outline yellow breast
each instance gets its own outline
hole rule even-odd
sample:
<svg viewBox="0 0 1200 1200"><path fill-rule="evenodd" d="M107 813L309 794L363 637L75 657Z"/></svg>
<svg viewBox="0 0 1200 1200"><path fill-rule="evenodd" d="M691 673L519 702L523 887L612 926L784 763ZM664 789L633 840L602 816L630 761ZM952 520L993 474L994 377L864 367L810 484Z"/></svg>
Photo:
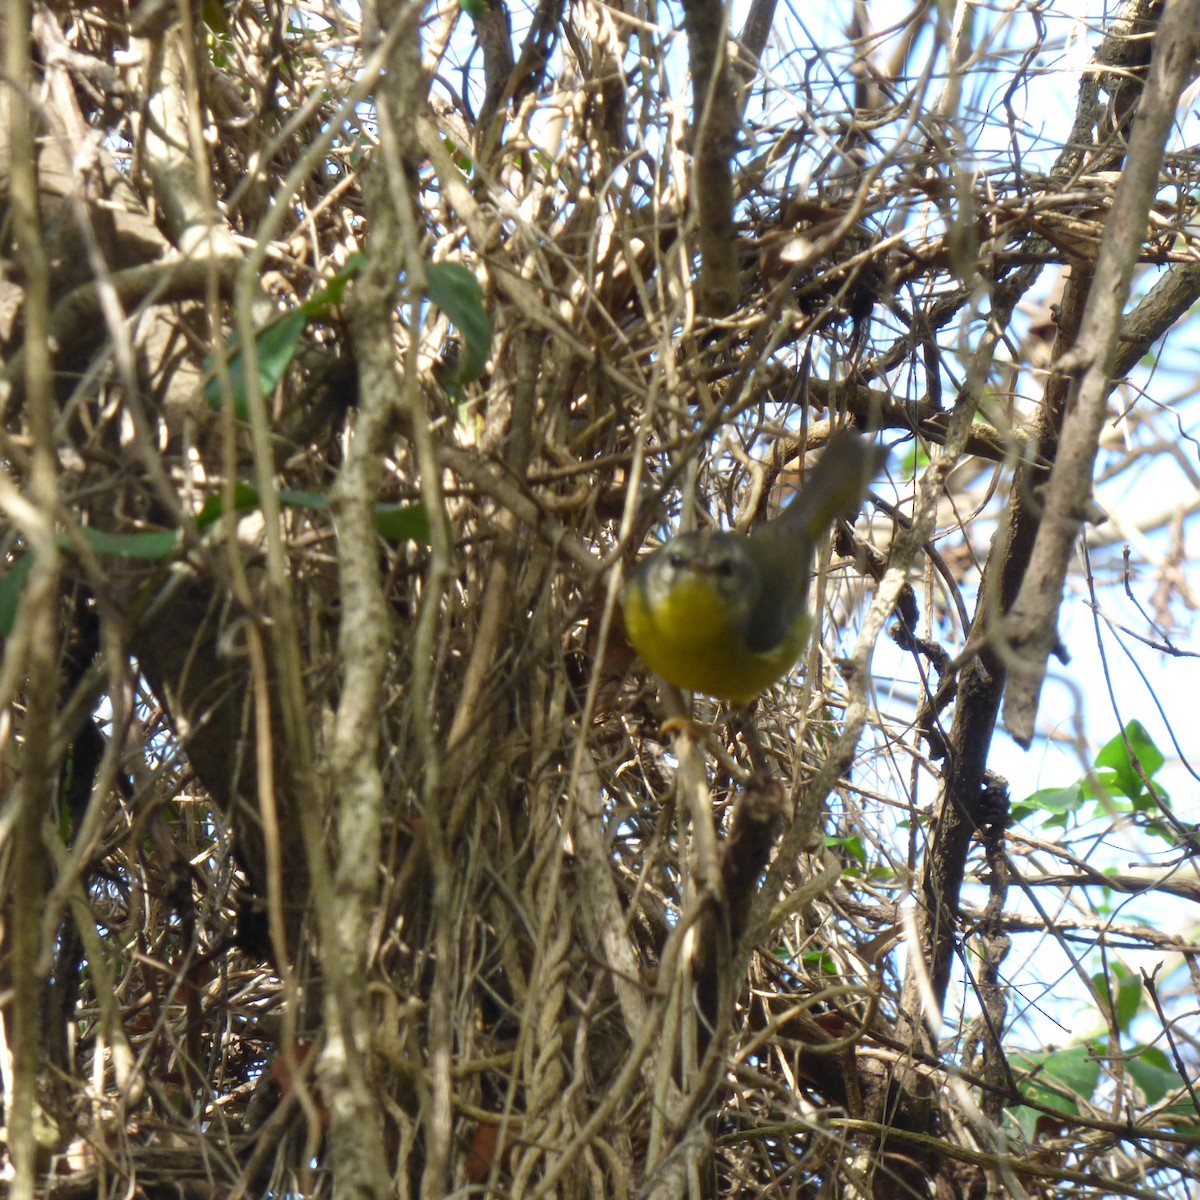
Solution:
<svg viewBox="0 0 1200 1200"><path fill-rule="evenodd" d="M737 703L745 703L786 674L805 648L809 622L804 616L795 622L779 645L763 653L748 649L745 629L730 619L729 606L711 580L702 576L682 577L651 605L645 588L628 587L623 598L626 626L630 641L650 670L676 686Z"/></svg>

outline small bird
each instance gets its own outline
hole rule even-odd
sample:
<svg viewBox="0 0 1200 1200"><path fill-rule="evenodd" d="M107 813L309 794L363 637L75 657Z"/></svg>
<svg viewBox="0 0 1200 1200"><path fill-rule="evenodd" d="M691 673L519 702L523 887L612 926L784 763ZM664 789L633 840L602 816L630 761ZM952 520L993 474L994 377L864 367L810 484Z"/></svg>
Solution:
<svg viewBox="0 0 1200 1200"><path fill-rule="evenodd" d="M628 638L646 665L669 684L743 705L787 674L805 651L812 628L808 600L812 563L817 543L836 519L859 505L869 485L886 461L887 453L854 431L835 433L796 496L778 517L744 533L707 529L677 536L633 566L623 586L621 598Z"/></svg>

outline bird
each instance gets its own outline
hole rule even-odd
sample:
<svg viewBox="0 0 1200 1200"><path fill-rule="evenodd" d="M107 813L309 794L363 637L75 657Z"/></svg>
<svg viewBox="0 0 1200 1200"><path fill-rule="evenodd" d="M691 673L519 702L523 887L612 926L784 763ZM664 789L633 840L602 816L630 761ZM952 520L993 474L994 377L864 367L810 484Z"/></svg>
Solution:
<svg viewBox="0 0 1200 1200"><path fill-rule="evenodd" d="M806 649L813 625L807 600L816 545L837 518L856 508L887 459L887 452L856 431L847 429L834 433L807 479L779 516L744 532L707 529L678 535L633 565L621 589L621 601L628 640L647 667L670 685L743 706L788 674Z"/></svg>

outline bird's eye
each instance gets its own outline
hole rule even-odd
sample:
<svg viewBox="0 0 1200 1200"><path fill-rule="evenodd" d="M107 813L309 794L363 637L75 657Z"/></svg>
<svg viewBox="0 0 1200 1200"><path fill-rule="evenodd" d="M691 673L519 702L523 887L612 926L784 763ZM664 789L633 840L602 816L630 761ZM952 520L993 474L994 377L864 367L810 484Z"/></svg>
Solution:
<svg viewBox="0 0 1200 1200"><path fill-rule="evenodd" d="M671 554L668 559L669 565L675 569L679 569L683 567L685 563L684 555L677 551Z"/></svg>

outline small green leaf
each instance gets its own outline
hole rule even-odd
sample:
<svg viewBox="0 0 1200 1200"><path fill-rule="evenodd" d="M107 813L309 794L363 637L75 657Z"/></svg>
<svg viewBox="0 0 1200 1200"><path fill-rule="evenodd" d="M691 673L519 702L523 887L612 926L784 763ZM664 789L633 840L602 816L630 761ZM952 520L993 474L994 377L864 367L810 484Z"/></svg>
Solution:
<svg viewBox="0 0 1200 1200"><path fill-rule="evenodd" d="M278 493L280 502L287 506L320 511L328 510L329 506L328 497L321 493L283 489Z"/></svg>
<svg viewBox="0 0 1200 1200"><path fill-rule="evenodd" d="M10 635L15 624L19 606L20 596L34 560L32 554L22 552L13 562L0 581L0 636L6 637Z"/></svg>
<svg viewBox="0 0 1200 1200"><path fill-rule="evenodd" d="M319 493L283 489L278 492L278 500L285 506L325 512L329 508L328 498ZM261 506L261 496L259 490L249 483L239 481L234 484L234 507L237 512L253 511ZM223 511L223 496L219 494L207 499L196 519L197 528L203 530L219 519Z"/></svg>
<svg viewBox="0 0 1200 1200"><path fill-rule="evenodd" d="M906 450L901 456L899 466L899 472L904 477L910 477L916 472L925 468L931 461L928 452L915 442L913 447Z"/></svg>
<svg viewBox="0 0 1200 1200"><path fill-rule="evenodd" d="M867 854L861 838L853 835L853 837L825 837L824 842L827 848L842 847L864 868L867 864Z"/></svg>
<svg viewBox="0 0 1200 1200"><path fill-rule="evenodd" d="M807 967L823 974L836 976L838 972L838 967L832 956L826 950L810 950L801 954L800 959Z"/></svg>
<svg viewBox="0 0 1200 1200"><path fill-rule="evenodd" d="M1114 964L1114 972L1118 978L1117 1001L1115 1011L1118 1029L1127 1032L1142 1005L1142 979L1120 964Z"/></svg>
<svg viewBox="0 0 1200 1200"><path fill-rule="evenodd" d="M1179 832L1167 822L1156 820L1147 820L1143 826L1144 832L1148 835L1156 837L1167 845L1174 846L1179 844Z"/></svg>
<svg viewBox="0 0 1200 1200"><path fill-rule="evenodd" d="M374 520L377 531L382 536L392 541L412 540L426 545L430 540L430 525L424 504L401 505L380 503L374 507Z"/></svg>
<svg viewBox="0 0 1200 1200"><path fill-rule="evenodd" d="M465 174L469 175L473 168L473 159L466 153L450 138L446 136L443 140L446 149L451 154L454 165Z"/></svg>
<svg viewBox="0 0 1200 1200"><path fill-rule="evenodd" d="M194 520L198 530L203 531L220 519L224 511L224 492L208 496ZM233 505L235 513L251 511L259 507L260 497L258 489L247 483L239 481L234 483Z"/></svg>
<svg viewBox="0 0 1200 1200"><path fill-rule="evenodd" d="M303 306L304 313L311 319L323 315L326 308L340 306L343 302L347 285L360 273L365 263L365 255L360 251L349 256L344 267L331 278L324 288L311 297Z"/></svg>
<svg viewBox="0 0 1200 1200"><path fill-rule="evenodd" d="M1116 1025L1119 1030L1127 1032L1141 1005L1142 993L1142 986L1140 978L1118 963L1113 963L1111 979L1107 979L1103 973L1098 973L1092 977L1093 984L1100 995L1108 998L1112 1006Z"/></svg>
<svg viewBox="0 0 1200 1200"><path fill-rule="evenodd" d="M1200 1120L1198 1120L1195 1105L1189 1102L1182 1102L1178 1104L1169 1106L1165 1111L1175 1119L1167 1123L1165 1127L1178 1136L1186 1137L1191 1144L1192 1150L1200 1146Z"/></svg>
<svg viewBox="0 0 1200 1200"><path fill-rule="evenodd" d="M1033 814L1044 813L1058 814L1060 818L1079 809L1085 797L1081 786L1078 782L1063 788L1051 788L1039 790L1012 806L1012 815L1015 820L1020 820Z"/></svg>
<svg viewBox="0 0 1200 1200"><path fill-rule="evenodd" d="M1164 787L1154 780L1153 794L1148 790L1143 792L1133 803L1134 810L1141 813L1159 814L1162 810L1159 805L1168 810L1172 808L1171 797Z"/></svg>
<svg viewBox="0 0 1200 1200"><path fill-rule="evenodd" d="M1100 1077L1100 1064L1091 1046L1085 1044L1034 1054L1015 1054L1009 1060L1015 1072L1029 1072L1030 1078L1022 1081L1020 1087L1023 1096L1047 1107L1066 1113L1077 1114L1079 1110L1078 1099L1087 1100L1092 1097Z"/></svg>
<svg viewBox="0 0 1200 1200"><path fill-rule="evenodd" d="M484 16L487 10L487 5L486 0L460 0L460 7L474 20L479 20Z"/></svg>
<svg viewBox="0 0 1200 1200"><path fill-rule="evenodd" d="M482 375L491 352L492 326L483 305L483 292L473 273L461 264L455 263L430 264L426 269L427 294L463 335L464 355L452 382L467 383L477 379Z"/></svg>
<svg viewBox="0 0 1200 1200"><path fill-rule="evenodd" d="M301 334L310 317L302 307L291 311L267 326L256 335L260 392L265 396L271 394L279 383L294 358ZM235 334L230 340L228 368L233 397L235 414L242 420L248 419L249 414L244 362ZM212 409L220 409L223 401L222 389L210 358L206 363L206 369L211 375L204 389L205 400Z"/></svg>
<svg viewBox="0 0 1200 1200"><path fill-rule="evenodd" d="M1041 811L1069 812L1077 811L1083 801L1082 788L1076 783L1064 788L1054 788L1039 790L1023 802Z"/></svg>
<svg viewBox="0 0 1200 1200"><path fill-rule="evenodd" d="M177 530L141 531L130 533L113 533L84 526L80 531L85 541L97 554L155 561L167 558L174 554L179 545L180 537ZM65 548L69 548L69 542L65 542Z"/></svg>
<svg viewBox="0 0 1200 1200"><path fill-rule="evenodd" d="M1036 1122L1039 1115L1037 1111L1022 1105L1016 1105L1006 1109L1003 1115L1003 1122L1007 1135L1019 1144L1022 1140L1027 1144L1032 1145L1036 1139Z"/></svg>
<svg viewBox="0 0 1200 1200"><path fill-rule="evenodd" d="M374 523L380 535L392 541L413 540L427 545L430 540L430 528L427 512L423 504L378 503L373 508ZM318 512L329 511L329 497L321 493L281 488L278 494L279 501L283 506ZM202 532L219 520L224 510L224 498L222 494L216 494L207 498L195 520L197 529ZM249 483L238 481L234 487L234 508L236 512L248 512L260 507L261 498L258 489Z"/></svg>
<svg viewBox="0 0 1200 1200"><path fill-rule="evenodd" d="M1146 777L1152 778L1164 763L1165 758L1140 722L1135 719L1127 724L1123 735L1116 736L1100 750L1095 759L1095 767L1100 768L1109 768L1115 773L1117 790L1132 800L1137 799L1143 791L1143 783L1134 765L1133 756L1138 760Z"/></svg>
<svg viewBox="0 0 1200 1200"><path fill-rule="evenodd" d="M1128 1056L1125 1063L1125 1069L1144 1094L1148 1105L1158 1104L1169 1091L1179 1088L1183 1081L1173 1068L1165 1053L1155 1047L1146 1047L1136 1054Z"/></svg>
<svg viewBox="0 0 1200 1200"><path fill-rule="evenodd" d="M1126 788L1128 780L1124 779L1116 772L1108 769L1102 770L1090 769L1080 782L1081 791L1086 798L1104 801L1109 804L1117 804L1117 797L1128 798Z"/></svg>

